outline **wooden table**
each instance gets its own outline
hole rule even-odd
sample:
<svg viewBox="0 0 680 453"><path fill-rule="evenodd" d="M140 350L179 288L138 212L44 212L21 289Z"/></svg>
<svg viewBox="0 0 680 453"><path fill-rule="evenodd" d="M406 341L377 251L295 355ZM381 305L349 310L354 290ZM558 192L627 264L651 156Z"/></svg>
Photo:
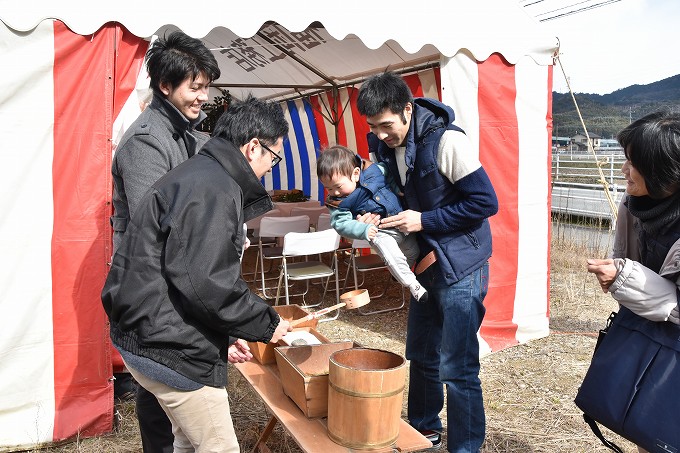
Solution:
<svg viewBox="0 0 680 453"><path fill-rule="evenodd" d="M433 445L416 430L401 419L399 436L395 445L373 450L356 450L342 446L334 442L328 437L326 419L308 419L301 410L283 391L276 365L261 365L255 359L248 362L234 365L259 395L272 415L253 448L251 452L260 452L269 453L270 449L266 446L266 442L277 423L281 423L283 427L305 453L340 453L363 452L379 453L410 452L428 448Z"/></svg>

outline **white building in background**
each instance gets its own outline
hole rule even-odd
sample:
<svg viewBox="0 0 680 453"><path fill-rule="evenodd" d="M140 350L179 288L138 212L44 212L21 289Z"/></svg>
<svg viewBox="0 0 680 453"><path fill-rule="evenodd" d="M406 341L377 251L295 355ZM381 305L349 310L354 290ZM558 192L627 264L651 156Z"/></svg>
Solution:
<svg viewBox="0 0 680 453"><path fill-rule="evenodd" d="M571 139L572 144L577 145L578 149L588 150L588 137L584 134L578 134L574 135ZM594 133L589 134L589 135L593 149L598 149L600 146L600 142L602 139L602 137Z"/></svg>

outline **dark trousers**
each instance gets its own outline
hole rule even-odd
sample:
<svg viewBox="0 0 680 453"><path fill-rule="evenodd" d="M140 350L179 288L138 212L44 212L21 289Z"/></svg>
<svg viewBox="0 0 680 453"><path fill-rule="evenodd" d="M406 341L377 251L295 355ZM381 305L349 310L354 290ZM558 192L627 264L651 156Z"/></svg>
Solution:
<svg viewBox="0 0 680 453"><path fill-rule="evenodd" d="M158 402L155 396L138 384L136 395L136 408L144 453L173 453L173 448L174 436L172 432L172 426L170 421Z"/></svg>

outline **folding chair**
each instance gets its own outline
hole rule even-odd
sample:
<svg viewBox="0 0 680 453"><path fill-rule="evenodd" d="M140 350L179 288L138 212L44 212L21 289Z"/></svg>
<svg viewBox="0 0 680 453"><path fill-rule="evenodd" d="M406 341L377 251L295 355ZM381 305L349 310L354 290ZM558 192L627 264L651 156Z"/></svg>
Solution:
<svg viewBox="0 0 680 453"><path fill-rule="evenodd" d="M365 279L363 274L361 283L358 282L357 273L362 273L380 270L390 273L388 267L380 255L373 253L365 255L360 255L360 250L371 247L370 243L366 240L354 239L352 245L343 291L346 289L350 273L352 271L355 290L364 285ZM399 310L405 306L405 302L404 287L397 282L401 289L401 303L399 306L370 311L365 311L358 307L357 311L362 315L367 315ZM376 295L371 294L371 299L377 299L386 295L388 287L393 280L391 274L384 281L384 285L381 292Z"/></svg>
<svg viewBox="0 0 680 453"><path fill-rule="evenodd" d="M259 241L260 243L259 230L261 221L265 216L270 217L276 217L282 215L281 211L277 209L273 209L264 214L253 219L245 223L247 236L250 241L251 245L248 250L259 250ZM255 268L253 272L244 272L242 267L242 275L247 282L246 277L253 276L252 282L254 283L257 279L259 262L259 253L255 260ZM277 238L262 238L262 245L266 247L269 246L277 246ZM271 272L271 261L269 268L265 273ZM245 260L245 256L242 261L242 264Z"/></svg>
<svg viewBox="0 0 680 453"><path fill-rule="evenodd" d="M317 231L323 231L332 228L330 218L330 213L326 212L319 215L317 226ZM351 250L351 240L341 236L340 240L340 244L336 252L336 254L343 256ZM340 278L340 282L346 282L345 278ZM344 258L343 260L338 261L340 265L340 263L344 262Z"/></svg>
<svg viewBox="0 0 680 453"><path fill-rule="evenodd" d="M318 227L318 221L320 214L328 214L328 209L324 206L309 207L305 206L299 207L296 206L291 209L290 214L292 216L305 215L309 216L310 220L310 231L320 231Z"/></svg>
<svg viewBox="0 0 680 453"><path fill-rule="evenodd" d="M327 212L327 208L326 207L326 212L319 214L317 221L317 231L321 231L332 228L330 220L330 213Z"/></svg>
<svg viewBox="0 0 680 453"><path fill-rule="evenodd" d="M301 216L289 217L270 217L266 216L260 220L258 247L258 258L260 270L261 289L264 299L274 299L276 296L267 292L276 288L275 286L267 287L266 281L276 280L278 277L266 277L266 273L264 269L264 260L281 260L283 248L280 246L265 246L266 238L283 238L288 232L297 232L301 233L309 231L309 217L305 215Z"/></svg>
<svg viewBox="0 0 680 453"><path fill-rule="evenodd" d="M308 308L320 306L325 298L330 277L335 277L336 303L339 303L339 286L337 266L338 262L336 254L332 252L332 258L330 266L319 260L310 260L309 256L336 251L340 241L340 236L332 228L318 232L296 233L292 232L285 235L282 256L282 266L279 278L276 303L278 305L281 283L283 279L286 304L290 304L289 281L295 281L304 280L308 291L309 287L309 280L321 278L325 278L324 291L319 302L315 304L302 304L303 307ZM293 257L305 257L306 261L290 262ZM333 318L324 318L324 320L338 319L339 310Z"/></svg>

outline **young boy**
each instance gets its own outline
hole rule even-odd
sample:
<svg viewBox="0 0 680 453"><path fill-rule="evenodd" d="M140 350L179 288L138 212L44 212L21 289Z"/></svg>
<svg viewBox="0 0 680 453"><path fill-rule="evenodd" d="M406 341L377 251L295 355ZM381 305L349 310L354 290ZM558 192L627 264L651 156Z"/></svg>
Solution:
<svg viewBox="0 0 680 453"><path fill-rule="evenodd" d="M378 214L382 218L394 215L402 211L401 205L396 194L396 189L383 165L364 160L346 147L335 145L321 152L317 160L317 176L329 193L325 203L331 213L331 226L342 236L353 239L366 239L385 261L392 275L404 286L408 287L414 298L423 302L427 300L427 291L417 280L411 268L418 255L419 251L415 235L405 234L395 229L380 229L376 226L355 220L357 215L368 213Z"/></svg>

